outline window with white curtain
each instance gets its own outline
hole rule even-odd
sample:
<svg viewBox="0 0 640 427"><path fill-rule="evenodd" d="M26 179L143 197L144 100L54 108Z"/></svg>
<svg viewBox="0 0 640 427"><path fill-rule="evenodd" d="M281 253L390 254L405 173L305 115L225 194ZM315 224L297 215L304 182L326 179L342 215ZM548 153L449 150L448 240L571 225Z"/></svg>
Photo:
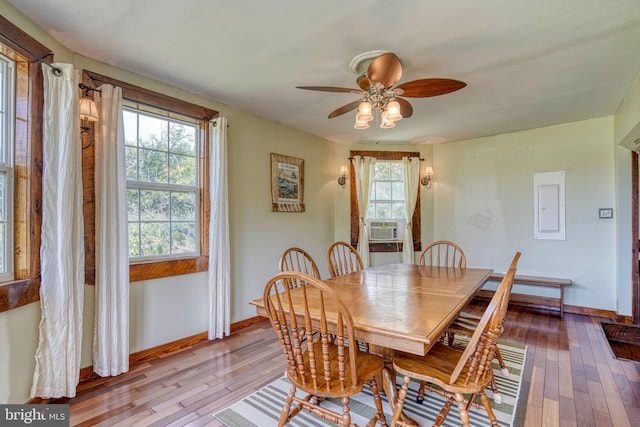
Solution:
<svg viewBox="0 0 640 427"><path fill-rule="evenodd" d="M132 260L159 259L200 255L199 204L200 200L199 163L200 131L196 121L185 118L177 118L175 114L161 115L131 107L125 107L123 114L126 162L129 240L129 254Z"/></svg>
<svg viewBox="0 0 640 427"><path fill-rule="evenodd" d="M350 157L359 156L376 157L376 162L374 172L367 216L368 220L396 220L404 222L405 218L404 211L404 176L402 162L403 157L420 157L420 152L383 151L355 150L350 152ZM360 217L355 187L355 178L353 165L350 169L351 229L351 245L358 246ZM411 222L414 245L414 250L421 250L421 213L420 192L418 192L416 206ZM370 240L369 248L370 252L397 252L399 247L397 242L390 242Z"/></svg>
<svg viewBox="0 0 640 427"><path fill-rule="evenodd" d="M13 279L13 234L13 223L12 219L13 207L13 161L14 129L15 117L13 107L15 103L15 62L4 55L0 55L0 282L8 281Z"/></svg>

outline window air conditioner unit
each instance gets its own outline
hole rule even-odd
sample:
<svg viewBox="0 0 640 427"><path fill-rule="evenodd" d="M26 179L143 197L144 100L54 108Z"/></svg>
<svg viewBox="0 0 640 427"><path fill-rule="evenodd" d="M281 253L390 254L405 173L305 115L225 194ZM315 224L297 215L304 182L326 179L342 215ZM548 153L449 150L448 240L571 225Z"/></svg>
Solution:
<svg viewBox="0 0 640 427"><path fill-rule="evenodd" d="M402 241L404 232L404 221L391 221L371 220L369 223L369 237L370 241Z"/></svg>

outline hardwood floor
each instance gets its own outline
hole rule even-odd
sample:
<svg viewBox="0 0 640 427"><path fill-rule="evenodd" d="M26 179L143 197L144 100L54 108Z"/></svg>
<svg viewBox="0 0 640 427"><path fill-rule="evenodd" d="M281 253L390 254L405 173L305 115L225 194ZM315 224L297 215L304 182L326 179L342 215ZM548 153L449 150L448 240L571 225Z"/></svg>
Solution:
<svg viewBox="0 0 640 427"><path fill-rule="evenodd" d="M283 375L285 360L270 324L266 321L238 331L224 340L200 343L188 349L135 366L130 372L114 378L97 379L80 386L77 397L69 400L72 426L221 426L211 414ZM640 418L640 363L618 360L613 357L600 326L603 319L568 313L562 321L557 313L510 306L506 319L503 339L528 345L534 362L524 424L528 426L612 426L617 427L637 425ZM473 302L471 308L478 313L482 312L483 304Z"/></svg>

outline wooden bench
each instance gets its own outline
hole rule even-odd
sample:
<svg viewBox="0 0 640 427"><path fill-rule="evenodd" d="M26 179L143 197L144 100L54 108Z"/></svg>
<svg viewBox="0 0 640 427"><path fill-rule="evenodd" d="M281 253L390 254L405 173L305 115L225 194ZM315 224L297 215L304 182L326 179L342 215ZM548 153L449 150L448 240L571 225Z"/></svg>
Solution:
<svg viewBox="0 0 640 427"><path fill-rule="evenodd" d="M535 295L516 294L512 293L510 302L515 302L526 303L530 305L537 305L552 306L559 305L560 317L563 318L564 312L564 287L572 285L572 280L568 279L545 277L520 275L516 275L514 279L514 284L522 284L527 285L558 288L560 291L560 298L533 296ZM493 281L501 281L504 277L504 273L493 273L488 280ZM490 297L494 291L480 291L478 296L483 298Z"/></svg>

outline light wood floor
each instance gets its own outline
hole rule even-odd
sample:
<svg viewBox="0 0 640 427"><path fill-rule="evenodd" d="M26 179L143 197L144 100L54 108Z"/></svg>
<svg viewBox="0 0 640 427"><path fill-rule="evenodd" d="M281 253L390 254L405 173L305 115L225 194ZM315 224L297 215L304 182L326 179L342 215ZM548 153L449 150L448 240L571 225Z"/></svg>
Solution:
<svg viewBox="0 0 640 427"><path fill-rule="evenodd" d="M101 379L82 385L76 398L69 400L72 426L132 426L136 425L171 426L221 426L211 414L283 375L284 357L270 324L266 321L242 330L223 340L201 343L189 349L133 367L132 371L115 378ZM600 326L602 319L570 314L562 321L556 313L510 306L506 319L503 339L528 345L534 362L525 420L525 426L640 426L640 363L618 360L613 357ZM482 304L473 304L473 309L481 314Z"/></svg>

